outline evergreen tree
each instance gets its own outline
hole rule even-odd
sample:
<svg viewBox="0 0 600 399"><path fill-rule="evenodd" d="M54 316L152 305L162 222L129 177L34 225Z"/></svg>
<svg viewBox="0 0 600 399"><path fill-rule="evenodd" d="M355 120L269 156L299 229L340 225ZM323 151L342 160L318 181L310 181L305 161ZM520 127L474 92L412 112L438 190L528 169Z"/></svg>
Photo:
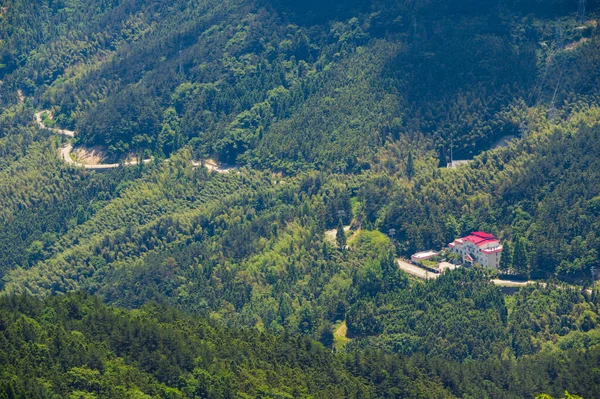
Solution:
<svg viewBox="0 0 600 399"><path fill-rule="evenodd" d="M414 161L412 151L409 151L408 156L406 168L406 174L409 180L412 180L413 177L415 172Z"/></svg>
<svg viewBox="0 0 600 399"><path fill-rule="evenodd" d="M529 269L528 256L524 237L519 237L516 241L512 260L513 266L517 272L521 275L528 277L529 273Z"/></svg>
<svg viewBox="0 0 600 399"><path fill-rule="evenodd" d="M508 271L512 268L513 264L513 251L510 242L506 241L503 246L503 248L499 265L499 269L503 271Z"/></svg>
<svg viewBox="0 0 600 399"><path fill-rule="evenodd" d="M388 291L405 287L406 281L399 269L396 263L395 258L393 252L389 251L388 253L384 255L380 258L382 273L384 287L386 291Z"/></svg>
<svg viewBox="0 0 600 399"><path fill-rule="evenodd" d="M328 348L332 348L333 347L334 339L333 328L330 322L325 322L319 329L318 338L319 342L321 342L324 346Z"/></svg>
<svg viewBox="0 0 600 399"><path fill-rule="evenodd" d="M345 231L344 231L342 219L340 217L338 224L336 236L336 240L339 248L341 249L345 248L346 244L346 240Z"/></svg>
<svg viewBox="0 0 600 399"><path fill-rule="evenodd" d="M279 302L278 311L279 321L281 325L285 325L287 319L289 315L293 313L292 301L288 293L284 293L280 298Z"/></svg>

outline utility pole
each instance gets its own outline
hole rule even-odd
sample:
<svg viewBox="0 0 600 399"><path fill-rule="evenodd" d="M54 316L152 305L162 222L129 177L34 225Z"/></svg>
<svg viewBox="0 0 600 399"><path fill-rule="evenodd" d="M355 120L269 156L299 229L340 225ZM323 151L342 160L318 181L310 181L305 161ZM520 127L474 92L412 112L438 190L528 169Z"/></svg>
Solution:
<svg viewBox="0 0 600 399"><path fill-rule="evenodd" d="M521 136L521 138L525 138L526 137L528 132L529 132L529 128L527 123L525 119L520 122L519 129Z"/></svg>
<svg viewBox="0 0 600 399"><path fill-rule="evenodd" d="M538 90L536 102L536 107L540 104L543 87L548 73L552 58L549 54L546 58L545 63L545 67L543 76L540 82L539 88Z"/></svg>
<svg viewBox="0 0 600 399"><path fill-rule="evenodd" d="M558 117L558 112L555 106L556 96L557 98L558 91L562 78L564 70L564 61L561 67L559 78L552 98L550 108L548 114L548 118L553 125ZM555 43L556 47L556 51L562 50L564 46L564 42L562 25L559 23L556 28L556 38Z"/></svg>
<svg viewBox="0 0 600 399"><path fill-rule="evenodd" d="M418 40L418 30L417 17L415 16L413 16L413 40L414 44L416 44Z"/></svg>
<svg viewBox="0 0 600 399"><path fill-rule="evenodd" d="M578 9L578 21L579 23L583 23L585 21L586 5L586 0L579 0Z"/></svg>
<svg viewBox="0 0 600 399"><path fill-rule="evenodd" d="M597 297L596 292L595 278L596 276L596 268L595 266L591 266L590 270L592 279L591 296L592 301L596 302Z"/></svg>
<svg viewBox="0 0 600 399"><path fill-rule="evenodd" d="M183 76L183 68L182 51L182 44L180 41L179 55L179 74Z"/></svg>
<svg viewBox="0 0 600 399"><path fill-rule="evenodd" d="M563 29L561 24L560 23L556 26L555 39L556 50L562 50L564 46Z"/></svg>
<svg viewBox="0 0 600 399"><path fill-rule="evenodd" d="M558 111L555 106L556 105L552 104L548 112L548 120L554 125L558 117Z"/></svg>
<svg viewBox="0 0 600 399"><path fill-rule="evenodd" d="M395 238L396 232L397 232L395 228L390 228L388 231L390 239L392 243L392 245L394 252L394 258L396 255L396 245Z"/></svg>

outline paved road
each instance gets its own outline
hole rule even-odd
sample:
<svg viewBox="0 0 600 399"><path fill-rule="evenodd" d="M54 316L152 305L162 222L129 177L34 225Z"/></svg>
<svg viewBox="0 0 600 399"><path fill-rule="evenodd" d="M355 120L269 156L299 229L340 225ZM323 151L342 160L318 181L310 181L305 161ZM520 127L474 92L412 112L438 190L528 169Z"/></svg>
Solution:
<svg viewBox="0 0 600 399"><path fill-rule="evenodd" d="M68 164L73 166L91 170L103 170L116 168L120 166L120 163L106 164L96 164L92 165L88 164L83 164L75 161L71 158L70 153L72 152L73 148L72 144L69 143L60 148L60 155L64 162ZM130 162L126 162L122 165L127 166L131 166L138 165L138 160ZM152 162L151 159L146 159L141 162L145 164Z"/></svg>
<svg viewBox="0 0 600 399"><path fill-rule="evenodd" d="M78 167L90 170L105 170L117 168L122 165L118 163L108 164L85 164L74 161L70 155L73 149L73 145L69 143L60 148L60 156L64 162L75 167ZM43 123L42 116L45 111L40 111L34 114L36 122L40 128L52 131L57 134L73 138L76 132L64 129L48 128ZM204 164L207 169L220 173L227 173L235 169L235 167L226 167L218 164L211 160L207 160ZM123 166L132 166L140 164L137 160L129 162L125 162ZM197 167L201 165L201 162L196 162L192 162L193 167ZM145 164L152 162L151 159L146 159L141 162Z"/></svg>
<svg viewBox="0 0 600 399"><path fill-rule="evenodd" d="M401 259L396 259L399 268L403 270L409 274L422 279L434 279L438 278L441 274L430 272L420 267L408 262ZM508 280L492 279L491 282L496 285L504 287L523 287L536 282L534 281L518 281ZM546 283L540 283L544 285Z"/></svg>
<svg viewBox="0 0 600 399"><path fill-rule="evenodd" d="M43 124L42 117L43 113L48 111L41 111L36 113L35 114L35 118L37 123L40 128L52 131L57 134L66 136L70 137L74 137L74 132L72 131L61 129L52 128L48 128Z"/></svg>
<svg viewBox="0 0 600 399"><path fill-rule="evenodd" d="M399 268L411 275L423 279L434 279L439 278L440 274L429 272L422 268L401 259L396 259ZM544 287L546 286L546 282L534 281L535 280L524 281L508 280L492 279L491 282L495 285L502 287L513 288L518 288L527 286L533 284L539 284ZM591 290L587 288L586 292L591 296Z"/></svg>
<svg viewBox="0 0 600 399"><path fill-rule="evenodd" d="M498 279L492 279L491 282L496 285L503 287L523 287L531 284L535 284L536 282L531 280L527 281L502 280ZM545 286L546 284L542 282L541 281L540 285Z"/></svg>
<svg viewBox="0 0 600 399"><path fill-rule="evenodd" d="M396 261L400 269L401 269L409 274L422 279L435 279L439 277L439 274L433 273L426 270L422 268L400 259L396 259Z"/></svg>
<svg viewBox="0 0 600 399"><path fill-rule="evenodd" d="M208 160L204 161L204 166L209 170L219 173L228 173L232 171L237 169L237 167L230 167L221 165L211 160ZM192 164L194 168L195 168L199 167L202 163L203 162L197 161L193 161Z"/></svg>

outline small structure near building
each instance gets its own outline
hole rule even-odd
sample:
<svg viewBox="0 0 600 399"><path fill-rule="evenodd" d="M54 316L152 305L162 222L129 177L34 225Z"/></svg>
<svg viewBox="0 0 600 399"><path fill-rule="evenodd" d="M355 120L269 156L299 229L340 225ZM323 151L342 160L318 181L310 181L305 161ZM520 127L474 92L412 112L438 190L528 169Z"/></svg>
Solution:
<svg viewBox="0 0 600 399"><path fill-rule="evenodd" d="M450 169L456 168L459 166L468 164L471 161L469 160L452 160L451 162L447 163L447 168Z"/></svg>
<svg viewBox="0 0 600 399"><path fill-rule="evenodd" d="M469 236L457 239L448 245L450 250L460 255L465 263L473 264L478 263L484 266L497 269L499 265L501 254L503 248L498 239L491 234L479 231L471 233Z"/></svg>
<svg viewBox="0 0 600 399"><path fill-rule="evenodd" d="M427 260L439 254L439 253L432 250L428 250L430 251L425 251L416 253L412 255L411 254L411 259L412 263L416 264L420 262L420 261Z"/></svg>
<svg viewBox="0 0 600 399"><path fill-rule="evenodd" d="M448 262L444 261L445 262L440 262L437 267L438 271L441 273L445 272L447 270L454 270L460 266Z"/></svg>

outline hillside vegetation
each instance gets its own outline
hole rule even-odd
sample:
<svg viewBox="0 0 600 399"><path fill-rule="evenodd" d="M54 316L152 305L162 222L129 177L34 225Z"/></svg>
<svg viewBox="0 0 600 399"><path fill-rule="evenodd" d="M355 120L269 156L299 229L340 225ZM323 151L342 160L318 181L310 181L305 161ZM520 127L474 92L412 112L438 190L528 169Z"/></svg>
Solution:
<svg viewBox="0 0 600 399"><path fill-rule="evenodd" d="M586 18L577 18L577 1L475 2L468 0L387 1L189 0L41 0L0 0L0 363L0 397L334 398L532 398L543 392L560 398L567 391L591 399L600 389L598 292L592 285L591 271L600 269L600 37L596 19L598 2L588 0ZM449 272L435 281L415 282L397 268L394 258L436 248L478 229L500 237L507 253L501 272L512 277L546 280L508 296L489 282L491 274L478 268ZM152 158L152 162L99 173L70 167L58 158L58 147L68 144L104 147L114 160L132 156ZM55 119L46 123L76 131L75 139L58 136L34 123L34 112L49 109ZM192 163L210 158L239 168L218 174ZM344 321L348 329L344 346L334 346L333 330ZM454 170L445 167L450 158L471 160ZM496 149L494 144L509 137L514 139Z"/></svg>
<svg viewBox="0 0 600 399"><path fill-rule="evenodd" d="M189 142L199 156L214 155L222 161L291 171L312 167L348 172L367 168L377 159L378 147L406 136L437 152L438 159L446 161L451 143L459 156L469 156L489 147L498 137L519 133L514 120L524 105L549 104L558 79L565 77L555 102L562 109L584 97L588 102L596 96L598 73L592 60L597 47L593 25L580 30L575 21L557 19L576 11L571 1L540 2L535 5L506 4L504 8L478 7L465 1L421 2L348 2L300 6L284 2L245 1L205 2L174 0L149 4L139 1L64 4L60 2L38 3L7 0L0 54L4 60L2 89L9 99L17 87L35 98L36 104L54 110L58 124L77 129L80 143L104 145L116 155L143 150L166 156ZM556 20L564 24L563 44L591 37L581 58L556 46ZM539 19L531 17L530 12L540 13Z"/></svg>
<svg viewBox="0 0 600 399"><path fill-rule="evenodd" d="M505 359L476 364L467 363L462 366L422 355L409 358L392 356L376 351L351 356L333 354L319 343L285 333L277 336L251 329L227 329L202 320L193 319L161 306L149 305L133 312L107 307L95 299L79 294L71 294L42 302L28 297L2 298L0 304L0 398L44 398L57 397L80 398L290 398L430 398L487 397L512 398L533 397L539 392L593 391L598 382L593 368L600 358L597 347L585 354L571 348L547 350L542 354L518 361Z"/></svg>

